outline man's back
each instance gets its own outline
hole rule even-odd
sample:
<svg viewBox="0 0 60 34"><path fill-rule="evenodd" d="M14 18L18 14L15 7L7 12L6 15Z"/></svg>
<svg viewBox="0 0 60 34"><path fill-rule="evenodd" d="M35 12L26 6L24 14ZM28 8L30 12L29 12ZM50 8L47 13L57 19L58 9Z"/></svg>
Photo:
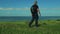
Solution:
<svg viewBox="0 0 60 34"><path fill-rule="evenodd" d="M31 8L31 13L33 14L37 14L38 13L37 8L38 10L38 6L37 5L33 5Z"/></svg>

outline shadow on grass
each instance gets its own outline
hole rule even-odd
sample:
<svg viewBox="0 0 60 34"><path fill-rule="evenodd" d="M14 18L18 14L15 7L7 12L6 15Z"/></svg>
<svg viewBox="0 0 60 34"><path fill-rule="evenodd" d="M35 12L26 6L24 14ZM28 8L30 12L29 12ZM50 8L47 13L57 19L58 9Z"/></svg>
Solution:
<svg viewBox="0 0 60 34"><path fill-rule="evenodd" d="M55 20L58 21L60 21L60 19Z"/></svg>
<svg viewBox="0 0 60 34"><path fill-rule="evenodd" d="M40 24L36 25L38 26L34 25L31 26L33 27L39 27L42 25Z"/></svg>

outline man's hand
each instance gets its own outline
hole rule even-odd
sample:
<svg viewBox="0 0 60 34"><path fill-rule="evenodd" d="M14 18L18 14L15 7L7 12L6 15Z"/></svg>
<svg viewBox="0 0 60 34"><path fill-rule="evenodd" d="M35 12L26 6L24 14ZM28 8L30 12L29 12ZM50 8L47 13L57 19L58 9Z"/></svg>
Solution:
<svg viewBox="0 0 60 34"><path fill-rule="evenodd" d="M41 16L40 10L38 15Z"/></svg>

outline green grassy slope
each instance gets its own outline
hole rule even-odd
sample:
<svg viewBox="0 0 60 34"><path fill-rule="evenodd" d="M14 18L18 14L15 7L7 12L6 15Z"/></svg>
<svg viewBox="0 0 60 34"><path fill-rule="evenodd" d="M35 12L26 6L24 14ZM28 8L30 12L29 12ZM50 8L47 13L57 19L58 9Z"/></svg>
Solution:
<svg viewBox="0 0 60 34"><path fill-rule="evenodd" d="M18 21L12 22L14 21L10 22L0 22L0 34L60 34L60 21L52 20L43 20L39 21L39 24L41 24L37 29L35 26L31 28L28 27L28 22L26 21ZM31 24L34 25L34 24L35 23ZM45 25L45 23L46 23L46 24Z"/></svg>

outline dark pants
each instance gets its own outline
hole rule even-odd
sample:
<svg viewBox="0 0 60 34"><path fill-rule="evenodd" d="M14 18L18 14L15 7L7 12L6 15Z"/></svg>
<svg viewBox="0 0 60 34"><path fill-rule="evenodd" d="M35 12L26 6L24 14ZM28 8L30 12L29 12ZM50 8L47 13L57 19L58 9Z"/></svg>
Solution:
<svg viewBox="0 0 60 34"><path fill-rule="evenodd" d="M36 14L32 16L32 20L31 21L29 24L30 27L31 25L35 19L35 24L37 27L38 23L38 14Z"/></svg>

